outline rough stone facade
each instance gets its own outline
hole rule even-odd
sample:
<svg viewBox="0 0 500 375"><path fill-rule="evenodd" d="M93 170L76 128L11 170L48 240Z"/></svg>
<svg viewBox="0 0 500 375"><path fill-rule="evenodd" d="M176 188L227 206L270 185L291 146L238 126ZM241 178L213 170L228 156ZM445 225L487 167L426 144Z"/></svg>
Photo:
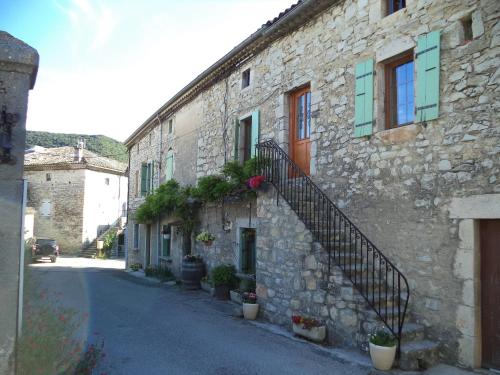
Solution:
<svg viewBox="0 0 500 375"><path fill-rule="evenodd" d="M463 272L477 255L477 235L470 234L480 218L499 218L500 129L498 92L500 80L500 4L492 0L407 1L407 8L385 17L384 0L340 1L298 28L292 30L237 67L233 67L231 74L208 87L194 100L202 106L202 119L197 125L197 150L196 177L217 173L227 160L232 158L234 121L246 117L255 110L260 111L260 140L273 139L288 151L289 107L288 96L295 89L309 84L312 96L311 147L311 178L396 265L409 280L411 290L410 315L412 320L425 326L427 336L441 344L442 360L467 366L480 366L477 272ZM257 281L259 298L263 301L265 318L286 325L292 312L302 312L323 319L331 329L333 339L352 345L359 344L373 321L370 316L360 315L357 296L337 273L326 280L335 292L327 292L320 285L325 278L323 253L314 247L311 236L285 203L277 206L268 192L257 199ZM437 119L389 130L385 130L383 65L386 61L416 47L418 35L438 30L441 34L440 61L439 115ZM375 60L374 99L375 126L372 136L354 138L355 64L368 58ZM457 201L466 198L486 201L491 209L472 214L454 214ZM221 261L236 260L234 247L222 240L218 252L207 254L209 264L214 264L213 253ZM250 67L252 80L249 87L241 90L241 73ZM466 25L470 18L472 40L466 40ZM231 233L232 241L237 242L236 233ZM202 218L202 227L211 221Z"/></svg>
<svg viewBox="0 0 500 375"><path fill-rule="evenodd" d="M26 116L29 90L34 88L39 57L37 51L4 31L0 31L0 110L17 118L13 122L10 156L12 157L10 161L3 158L4 152L3 147L0 153L0 217L0 282L2 286L0 290L0 299L2 306L0 310L0 374L14 374L15 368L14 364L15 356L14 351L17 337L18 325L20 261L20 255L23 248L22 216L24 203L23 198L23 182L22 177L26 129ZM3 122L4 118L3 113L0 119L2 135L8 130ZM7 145L10 141L4 139L2 146Z"/></svg>

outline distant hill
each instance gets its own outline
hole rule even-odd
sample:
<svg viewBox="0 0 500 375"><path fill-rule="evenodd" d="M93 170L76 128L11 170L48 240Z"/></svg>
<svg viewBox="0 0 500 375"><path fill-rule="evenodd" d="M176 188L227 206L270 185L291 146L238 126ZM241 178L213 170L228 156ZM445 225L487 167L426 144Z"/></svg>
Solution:
<svg viewBox="0 0 500 375"><path fill-rule="evenodd" d="M81 138L86 140L86 149L87 149L100 155L124 162L128 161L127 151L126 147L122 143L103 135L89 135L73 134L55 133L36 131L27 131L26 140L26 144L27 148L35 146L41 146L46 148L67 146L76 146Z"/></svg>

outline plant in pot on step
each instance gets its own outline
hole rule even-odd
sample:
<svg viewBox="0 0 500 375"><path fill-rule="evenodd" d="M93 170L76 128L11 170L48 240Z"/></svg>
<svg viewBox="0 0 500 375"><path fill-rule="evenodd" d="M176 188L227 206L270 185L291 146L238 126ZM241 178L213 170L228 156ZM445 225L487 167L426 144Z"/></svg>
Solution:
<svg viewBox="0 0 500 375"><path fill-rule="evenodd" d="M216 237L215 236L215 235L207 231L203 231L196 236L196 240L200 242L203 242L206 247L211 246Z"/></svg>
<svg viewBox="0 0 500 375"><path fill-rule="evenodd" d="M385 330L381 329L370 335L369 336L369 343L370 355L372 362L373 366L378 370L390 370L393 364L395 357L396 352L397 342L396 338L390 333Z"/></svg>
<svg viewBox="0 0 500 375"><path fill-rule="evenodd" d="M212 270L211 278L215 289L214 293L217 298L223 300L229 299L229 293L230 287L234 284L236 271L234 266L229 264L225 265L224 264L214 267Z"/></svg>
<svg viewBox="0 0 500 375"><path fill-rule="evenodd" d="M257 302L257 297L255 293L253 292L244 292L242 298L243 296L243 314L245 319L251 320L255 320L257 316L259 309L259 305Z"/></svg>
<svg viewBox="0 0 500 375"><path fill-rule="evenodd" d="M311 318L299 315L292 315L292 320L293 332L298 335L306 338L313 341L317 342L321 342L325 339L326 335L326 326L321 324L317 319Z"/></svg>

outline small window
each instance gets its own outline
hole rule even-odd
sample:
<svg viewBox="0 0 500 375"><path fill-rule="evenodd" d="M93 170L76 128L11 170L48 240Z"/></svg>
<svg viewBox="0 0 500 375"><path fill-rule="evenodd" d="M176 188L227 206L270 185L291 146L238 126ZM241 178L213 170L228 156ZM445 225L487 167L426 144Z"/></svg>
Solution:
<svg viewBox="0 0 500 375"><path fill-rule="evenodd" d="M168 122L168 134L172 134L173 130L173 119L170 119Z"/></svg>
<svg viewBox="0 0 500 375"><path fill-rule="evenodd" d="M395 128L413 123L415 114L414 99L414 71L413 50L399 58L386 64L385 67L385 106L386 128Z"/></svg>
<svg viewBox="0 0 500 375"><path fill-rule="evenodd" d="M108 185L108 187L110 183L110 179L109 178L105 178L105 185Z"/></svg>
<svg viewBox="0 0 500 375"><path fill-rule="evenodd" d="M137 154L139 154L139 150L140 152L139 147L139 141L137 144L136 150Z"/></svg>
<svg viewBox="0 0 500 375"><path fill-rule="evenodd" d="M50 173L47 173L46 176L46 181L51 181L52 179L52 177Z"/></svg>
<svg viewBox="0 0 500 375"><path fill-rule="evenodd" d="M471 41L472 41L473 37L472 26L472 19L469 15L469 17L464 19L461 21L463 29L464 39L464 43Z"/></svg>
<svg viewBox="0 0 500 375"><path fill-rule="evenodd" d="M135 249L138 249L139 247L139 224L135 223L133 229L133 245Z"/></svg>
<svg viewBox="0 0 500 375"><path fill-rule="evenodd" d="M389 15L394 13L406 7L406 0L386 0L387 2L387 13L385 14Z"/></svg>
<svg viewBox="0 0 500 375"><path fill-rule="evenodd" d="M242 74L242 88L245 88L249 86L250 84L250 69L246 69Z"/></svg>
<svg viewBox="0 0 500 375"><path fill-rule="evenodd" d="M152 135L150 132L149 137L149 145L152 145Z"/></svg>

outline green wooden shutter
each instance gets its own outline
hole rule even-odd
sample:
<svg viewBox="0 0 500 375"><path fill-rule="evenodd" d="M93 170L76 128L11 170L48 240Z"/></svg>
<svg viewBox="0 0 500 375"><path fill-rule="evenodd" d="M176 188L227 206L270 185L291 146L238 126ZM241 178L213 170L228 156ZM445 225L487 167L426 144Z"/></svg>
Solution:
<svg viewBox="0 0 500 375"><path fill-rule="evenodd" d="M147 192L147 166L146 164L142 164L141 167L141 196L145 196Z"/></svg>
<svg viewBox="0 0 500 375"><path fill-rule="evenodd" d="M440 59L440 31L434 31L427 34L421 35L418 38L416 57L416 72L417 76L416 97L416 122L420 122L438 118L439 114L439 93Z"/></svg>
<svg viewBox="0 0 500 375"><path fill-rule="evenodd" d="M155 162L153 161L151 162L151 166L150 181L151 179L150 186L150 191L151 193L154 189L154 182L155 166Z"/></svg>
<svg viewBox="0 0 500 375"><path fill-rule="evenodd" d="M166 180L168 181L172 179L173 177L173 151L171 150L169 150L167 154L166 165Z"/></svg>
<svg viewBox="0 0 500 375"><path fill-rule="evenodd" d="M372 134L373 128L373 79L374 81L373 68L374 65L373 58L359 63L355 67L355 76L356 80L355 87L355 126L354 137L360 137Z"/></svg>
<svg viewBox="0 0 500 375"><path fill-rule="evenodd" d="M260 115L259 110L257 110L252 113L252 119L251 140L251 157L255 157L256 155L256 146L259 142L260 130Z"/></svg>
<svg viewBox="0 0 500 375"><path fill-rule="evenodd" d="M237 161L239 160L239 148L240 128L240 121L237 119L236 118L234 125L234 150L233 154L234 156L234 160Z"/></svg>

